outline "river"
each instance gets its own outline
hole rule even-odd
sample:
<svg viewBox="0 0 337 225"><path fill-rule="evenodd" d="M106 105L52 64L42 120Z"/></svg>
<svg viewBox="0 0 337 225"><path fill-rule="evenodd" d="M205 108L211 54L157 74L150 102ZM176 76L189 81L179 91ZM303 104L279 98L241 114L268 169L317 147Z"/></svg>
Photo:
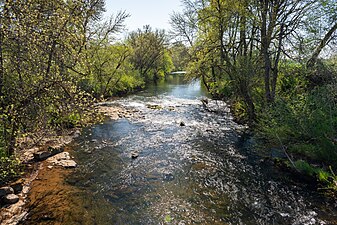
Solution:
<svg viewBox="0 0 337 225"><path fill-rule="evenodd" d="M225 102L208 99L209 112L203 106L199 98L208 98L199 81L186 83L181 76L170 76L167 82L152 87L140 93L107 103L112 106L118 105L133 112L133 116L127 119L123 118L114 121L110 120L85 129L82 134L72 145L74 157L80 166L66 178L66 183L78 191L74 194L79 200L68 213L69 214L62 224L214 224L337 224L337 212L335 203L327 200L311 186L288 178L260 157L252 139L244 135L245 127L235 123ZM75 211L77 216L71 216ZM132 158L135 153L138 157Z"/></svg>

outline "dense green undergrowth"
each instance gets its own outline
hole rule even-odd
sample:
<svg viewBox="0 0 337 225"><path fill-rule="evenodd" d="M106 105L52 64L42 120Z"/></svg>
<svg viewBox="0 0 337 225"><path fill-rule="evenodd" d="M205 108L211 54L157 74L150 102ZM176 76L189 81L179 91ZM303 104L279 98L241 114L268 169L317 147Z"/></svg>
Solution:
<svg viewBox="0 0 337 225"><path fill-rule="evenodd" d="M255 135L260 142L267 149L275 148L283 149L288 155L289 166L302 173L316 178L327 189L337 191L337 178L334 171L337 169L337 84L335 67L326 62L313 70L308 70L298 65L291 64L286 67L280 79L280 87L279 94L275 101L259 112L259 116L254 128L256 132Z"/></svg>

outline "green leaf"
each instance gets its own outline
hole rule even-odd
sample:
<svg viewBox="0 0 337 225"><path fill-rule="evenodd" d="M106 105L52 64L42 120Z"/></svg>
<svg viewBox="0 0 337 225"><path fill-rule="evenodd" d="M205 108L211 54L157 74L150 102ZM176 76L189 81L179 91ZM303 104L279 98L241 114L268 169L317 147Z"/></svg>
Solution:
<svg viewBox="0 0 337 225"><path fill-rule="evenodd" d="M172 218L170 215L166 215L164 221L168 223L172 222L173 219Z"/></svg>

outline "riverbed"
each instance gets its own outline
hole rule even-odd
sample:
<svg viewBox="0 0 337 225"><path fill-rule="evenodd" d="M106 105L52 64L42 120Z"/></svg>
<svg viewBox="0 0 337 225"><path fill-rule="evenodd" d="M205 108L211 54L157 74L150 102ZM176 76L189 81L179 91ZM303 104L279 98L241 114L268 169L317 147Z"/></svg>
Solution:
<svg viewBox="0 0 337 225"><path fill-rule="evenodd" d="M120 107L129 112L128 116L122 115L117 119L109 119L104 122L85 129L79 137L69 146L78 165L76 169L62 178L61 185L55 185L46 195L64 198L66 206L58 213L58 207L48 206L43 197L38 198L36 204L31 206L31 214L23 224L192 224L337 224L337 214L336 203L326 199L310 185L301 183L287 177L261 158L253 139L245 134L247 127L234 122L226 102L211 100L199 81L185 82L182 76L173 75L165 82L134 95L104 103L105 107Z"/></svg>

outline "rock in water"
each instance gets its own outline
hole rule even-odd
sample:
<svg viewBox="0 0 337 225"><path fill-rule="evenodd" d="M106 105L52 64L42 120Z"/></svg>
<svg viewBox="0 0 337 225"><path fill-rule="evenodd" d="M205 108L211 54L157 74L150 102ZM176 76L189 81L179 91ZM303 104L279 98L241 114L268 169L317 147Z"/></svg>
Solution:
<svg viewBox="0 0 337 225"><path fill-rule="evenodd" d="M171 173L167 173L163 175L163 180L166 181L170 181L174 180L174 175Z"/></svg>
<svg viewBox="0 0 337 225"><path fill-rule="evenodd" d="M0 198L4 196L9 194L13 194L14 193L14 189L11 187L3 187L1 188L0 189Z"/></svg>
<svg viewBox="0 0 337 225"><path fill-rule="evenodd" d="M78 165L77 164L73 159L72 161L69 152L63 152L58 154L57 154L47 159L47 162L51 163L54 166L60 166L66 168L74 168Z"/></svg>
<svg viewBox="0 0 337 225"><path fill-rule="evenodd" d="M206 98L204 98L200 100L204 106L208 104L208 99Z"/></svg>
<svg viewBox="0 0 337 225"><path fill-rule="evenodd" d="M132 152L131 154L131 158L134 159L138 158L139 154L138 152Z"/></svg>
<svg viewBox="0 0 337 225"><path fill-rule="evenodd" d="M63 160L70 160L71 158L69 152L64 152L57 154L47 159L47 161L52 163L55 162Z"/></svg>
<svg viewBox="0 0 337 225"><path fill-rule="evenodd" d="M180 126L185 126L185 124L182 120L180 123Z"/></svg>
<svg viewBox="0 0 337 225"><path fill-rule="evenodd" d="M13 194L9 194L7 195L2 198L2 201L6 204L14 204L18 202L19 201L19 197L17 195Z"/></svg>
<svg viewBox="0 0 337 225"><path fill-rule="evenodd" d="M67 168L74 168L78 165L77 164L74 160L61 160L59 163L62 167Z"/></svg>

